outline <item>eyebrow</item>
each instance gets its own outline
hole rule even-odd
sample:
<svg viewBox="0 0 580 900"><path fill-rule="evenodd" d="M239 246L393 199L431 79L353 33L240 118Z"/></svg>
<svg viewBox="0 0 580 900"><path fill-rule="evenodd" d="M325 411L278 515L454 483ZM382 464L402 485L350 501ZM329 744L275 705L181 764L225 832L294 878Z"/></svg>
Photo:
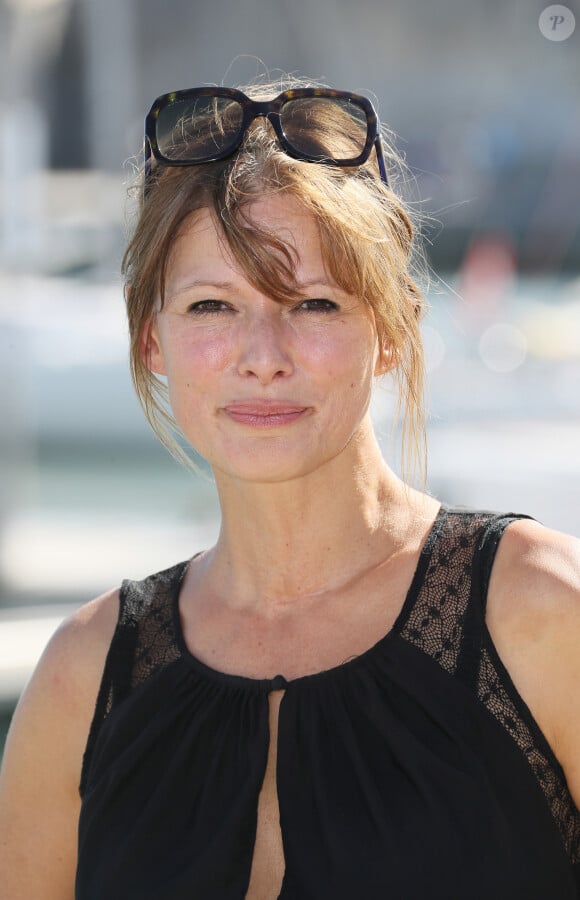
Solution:
<svg viewBox="0 0 580 900"><path fill-rule="evenodd" d="M191 278L179 286L166 296L172 297L191 289L200 287L207 288L214 288L226 291L231 290L235 290L236 286L234 282L228 281L213 280L212 278ZM339 286L335 284L325 276L321 276L296 282L296 286L297 290L303 290L315 286L327 286L339 290Z"/></svg>
<svg viewBox="0 0 580 900"><path fill-rule="evenodd" d="M223 289L225 290L233 288L233 282L225 281L217 281L210 278L190 278L182 284L179 284L175 293L179 293L186 290L197 287L209 287Z"/></svg>

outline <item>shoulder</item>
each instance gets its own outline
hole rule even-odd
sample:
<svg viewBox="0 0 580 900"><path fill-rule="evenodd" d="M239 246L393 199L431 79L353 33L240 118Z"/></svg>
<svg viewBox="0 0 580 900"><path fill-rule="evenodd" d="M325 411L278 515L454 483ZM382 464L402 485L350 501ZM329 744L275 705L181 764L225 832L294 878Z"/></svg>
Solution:
<svg viewBox="0 0 580 900"><path fill-rule="evenodd" d="M71 753L71 761L84 751L83 740L88 732L109 646L116 627L119 605L119 590L112 590L79 608L61 624L49 641L18 704L10 731L17 735L22 727L29 733L45 727L46 710L50 710L50 720L63 726Z"/></svg>
<svg viewBox="0 0 580 900"><path fill-rule="evenodd" d="M516 621L523 613L530 629L560 629L565 621L572 626L577 619L580 626L580 540L571 536L545 527L533 520L520 519L513 522L507 527L500 542L490 581L490 613Z"/></svg>
<svg viewBox="0 0 580 900"><path fill-rule="evenodd" d="M25 703L31 692L48 691L57 699L61 694L63 701L81 700L83 694L93 688L95 680L100 682L105 659L116 627L119 608L119 590L114 589L80 607L62 622L50 639L28 684L21 699L21 703Z"/></svg>
<svg viewBox="0 0 580 900"><path fill-rule="evenodd" d="M576 803L580 804L580 540L544 527L531 520L518 520L509 525L500 542L489 585L487 624L499 654L521 694L541 727L564 769Z"/></svg>
<svg viewBox="0 0 580 900"><path fill-rule="evenodd" d="M100 683L105 661L118 620L120 590L114 589L83 605L61 624L48 643L32 680L32 685L36 679L57 695L63 693L63 699L76 700L81 703L92 696Z"/></svg>
<svg viewBox="0 0 580 900"><path fill-rule="evenodd" d="M76 836L80 806L79 787L83 756L107 653L116 625L118 610L118 591L111 591L79 609L60 626L49 642L19 702L9 730L0 776L0 879L11 897L33 900L59 900L73 895L76 860Z"/></svg>

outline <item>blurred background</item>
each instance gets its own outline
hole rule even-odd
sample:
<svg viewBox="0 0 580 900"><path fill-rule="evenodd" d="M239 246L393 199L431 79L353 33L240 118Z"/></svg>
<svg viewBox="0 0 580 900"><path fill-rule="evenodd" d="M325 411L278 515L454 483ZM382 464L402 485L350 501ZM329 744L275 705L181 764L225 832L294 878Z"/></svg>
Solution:
<svg viewBox="0 0 580 900"><path fill-rule="evenodd" d="M382 120L393 130L415 180L405 187L424 220L428 259L437 276L428 288L431 310L424 326L429 372L429 489L446 502L528 512L549 525L580 536L580 16L577 0L567 4L562 21L536 0L293 0L164 0L37 0L0 0L0 571L0 742L15 700L49 633L68 610L128 577L139 578L208 546L217 532L218 515L211 482L184 471L158 447L142 418L127 375L127 339L119 267L132 215L128 189L141 148L143 117L157 94L212 82L234 85L287 71L371 96ZM386 454L397 457L390 392L378 389L373 409Z"/></svg>

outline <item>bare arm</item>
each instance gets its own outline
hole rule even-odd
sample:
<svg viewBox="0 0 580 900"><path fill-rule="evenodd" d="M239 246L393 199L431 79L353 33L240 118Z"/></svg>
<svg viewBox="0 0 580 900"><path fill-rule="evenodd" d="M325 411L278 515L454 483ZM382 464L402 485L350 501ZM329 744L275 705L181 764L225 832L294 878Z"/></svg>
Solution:
<svg viewBox="0 0 580 900"><path fill-rule="evenodd" d="M490 583L488 607L488 626L497 649L516 686L532 712L563 768L575 803L580 809L580 541L528 521L518 521L508 528L500 544Z"/></svg>
<svg viewBox="0 0 580 900"><path fill-rule="evenodd" d="M117 592L111 592L85 606L60 627L49 643L17 707L7 739L0 779L0 878L2 900L73 900L76 865L77 831L80 803L78 790L83 756L108 646L114 630L118 605Z"/></svg>

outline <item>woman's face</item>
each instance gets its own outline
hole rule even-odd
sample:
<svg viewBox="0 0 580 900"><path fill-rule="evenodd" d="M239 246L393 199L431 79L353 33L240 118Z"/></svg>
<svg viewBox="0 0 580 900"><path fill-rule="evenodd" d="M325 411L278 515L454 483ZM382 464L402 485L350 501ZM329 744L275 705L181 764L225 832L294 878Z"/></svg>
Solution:
<svg viewBox="0 0 580 900"><path fill-rule="evenodd" d="M356 439L369 431L369 405L374 376L379 370L379 347L372 315L363 301L342 291L325 271L316 220L294 200L270 198L254 202L250 215L295 249L297 293L291 306L282 305L251 285L231 256L209 210L196 212L176 242L169 264L164 306L153 322L148 350L151 370L167 376L170 400L174 416L190 444L211 463L214 472L249 481L278 482L306 475L344 454Z"/></svg>

